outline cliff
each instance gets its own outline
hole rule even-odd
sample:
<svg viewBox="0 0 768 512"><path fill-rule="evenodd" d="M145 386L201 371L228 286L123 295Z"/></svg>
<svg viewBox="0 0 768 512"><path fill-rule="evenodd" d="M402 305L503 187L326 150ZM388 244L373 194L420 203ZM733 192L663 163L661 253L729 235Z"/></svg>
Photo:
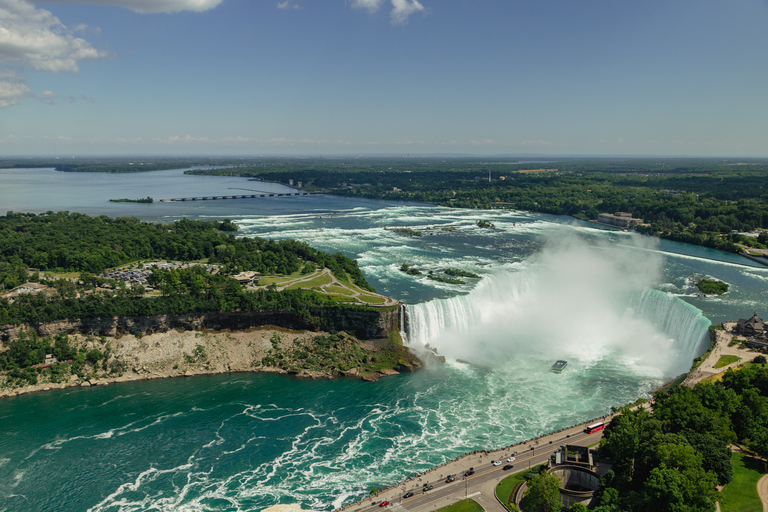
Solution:
<svg viewBox="0 0 768 512"><path fill-rule="evenodd" d="M88 386L143 379L249 371L287 373L302 377L325 378L347 376L370 380L419 368L421 364L400 341L399 332L401 308L397 307L372 309L316 308L307 319L286 310L260 312L244 311L141 317L92 318L0 328L0 351L6 350L21 331L35 330L43 338L63 333L78 350L76 358L62 363L0 373L0 397L72 386ZM100 357L93 360L83 357L95 351Z"/></svg>
<svg viewBox="0 0 768 512"><path fill-rule="evenodd" d="M19 332L34 329L42 336L54 336L59 333L117 337L127 334L149 334L174 330L181 331L222 330L241 331L262 326L275 326L288 329L307 331L349 331L362 340L387 338L390 333L399 331L401 311L399 307L383 307L375 309L312 308L310 318L305 318L292 311L286 310L264 311L243 311L196 313L176 315L162 315L143 317L116 317L88 318L0 327L0 341L6 342L17 337Z"/></svg>

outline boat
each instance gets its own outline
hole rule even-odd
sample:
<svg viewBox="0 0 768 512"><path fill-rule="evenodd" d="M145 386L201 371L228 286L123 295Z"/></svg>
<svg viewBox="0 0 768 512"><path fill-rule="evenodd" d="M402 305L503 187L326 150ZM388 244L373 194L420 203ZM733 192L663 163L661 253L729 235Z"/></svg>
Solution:
<svg viewBox="0 0 768 512"><path fill-rule="evenodd" d="M550 371L557 373L561 373L566 367L568 363L564 360L557 360L551 367Z"/></svg>

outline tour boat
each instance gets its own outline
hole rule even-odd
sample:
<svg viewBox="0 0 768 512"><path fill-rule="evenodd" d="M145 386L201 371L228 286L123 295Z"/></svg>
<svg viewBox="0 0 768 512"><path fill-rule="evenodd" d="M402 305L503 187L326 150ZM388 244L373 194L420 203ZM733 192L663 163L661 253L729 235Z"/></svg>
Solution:
<svg viewBox="0 0 768 512"><path fill-rule="evenodd" d="M564 360L557 360L551 367L551 371L556 373L560 373L564 370L568 363Z"/></svg>

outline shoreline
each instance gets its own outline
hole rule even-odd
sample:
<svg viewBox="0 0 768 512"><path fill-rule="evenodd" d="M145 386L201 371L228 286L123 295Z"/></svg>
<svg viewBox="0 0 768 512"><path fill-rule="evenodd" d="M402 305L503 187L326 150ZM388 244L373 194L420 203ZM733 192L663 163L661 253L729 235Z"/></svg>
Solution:
<svg viewBox="0 0 768 512"><path fill-rule="evenodd" d="M230 373L276 373L296 376L300 378L323 379L350 377L368 381L375 381L382 377L398 374L402 371L413 371L421 366L412 353L407 367L370 369L353 366L345 370L340 369L341 363L334 361L338 365L293 371L270 364L270 357L291 362L294 350L304 350L321 337L327 339L334 336L327 332L297 331L275 326L262 326L239 331L214 331L172 330L150 334L127 335L97 338L80 334L70 335L72 345L89 350L98 349L110 355L102 364L85 363L85 375L68 375L59 382L52 382L50 373L38 373L38 383L11 387L6 385L8 372L0 376L0 399L32 393L75 387L89 387L144 380ZM360 340L341 332L333 338L341 358L351 352L377 357L392 342L386 339Z"/></svg>

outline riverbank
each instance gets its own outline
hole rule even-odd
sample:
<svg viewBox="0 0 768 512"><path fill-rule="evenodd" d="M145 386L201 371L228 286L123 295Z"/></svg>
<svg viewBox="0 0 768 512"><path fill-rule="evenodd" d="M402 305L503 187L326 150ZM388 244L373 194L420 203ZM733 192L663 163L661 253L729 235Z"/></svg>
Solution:
<svg viewBox="0 0 768 512"><path fill-rule="evenodd" d="M8 374L0 375L0 397L5 397L77 386L88 387L140 380L240 372L261 372L289 374L304 378L325 378L352 377L370 381L405 371L413 371L421 366L415 356L403 346L397 338L360 340L346 333L333 334L326 332L299 331L272 326L263 326L240 331L172 330L150 334L127 334L119 336L98 338L81 334L69 335L72 345L83 348L86 353L97 349L105 358L95 363L85 361L78 375L73 369L75 362L66 362L37 369L37 383L17 386Z"/></svg>

